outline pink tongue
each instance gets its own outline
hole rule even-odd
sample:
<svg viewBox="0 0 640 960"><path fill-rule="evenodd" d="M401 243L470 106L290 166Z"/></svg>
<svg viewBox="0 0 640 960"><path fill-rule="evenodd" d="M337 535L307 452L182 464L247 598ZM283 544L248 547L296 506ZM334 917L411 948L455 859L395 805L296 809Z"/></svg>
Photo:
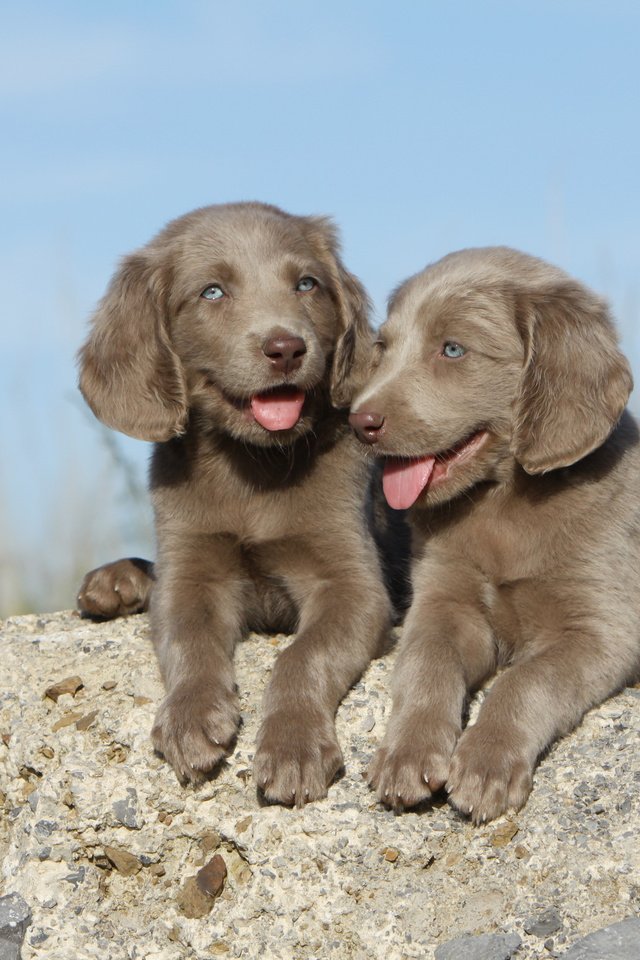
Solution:
<svg viewBox="0 0 640 960"><path fill-rule="evenodd" d="M426 456L409 460L401 459L391 459L386 462L383 474L383 488L386 500L393 509L406 509L412 505L426 486L431 476L435 463L435 456Z"/></svg>
<svg viewBox="0 0 640 960"><path fill-rule="evenodd" d="M256 421L266 429L270 431L284 430L293 427L298 422L305 399L304 391L277 390L266 393L254 395L251 399L251 410Z"/></svg>

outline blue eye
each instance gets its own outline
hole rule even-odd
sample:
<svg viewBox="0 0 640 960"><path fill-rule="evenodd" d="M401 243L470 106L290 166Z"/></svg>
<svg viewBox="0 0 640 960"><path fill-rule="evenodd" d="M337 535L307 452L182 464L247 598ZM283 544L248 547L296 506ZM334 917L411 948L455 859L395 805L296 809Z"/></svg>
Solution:
<svg viewBox="0 0 640 960"><path fill-rule="evenodd" d="M443 345L442 352L443 356L450 359L456 359L466 355L466 349L460 344L453 342L447 342Z"/></svg>
<svg viewBox="0 0 640 960"><path fill-rule="evenodd" d="M225 296L224 292L219 285L210 285L202 291L203 292L199 295L203 298L212 301L220 300Z"/></svg>
<svg viewBox="0 0 640 960"><path fill-rule="evenodd" d="M318 285L316 280L312 277L308 276L300 279L295 287L298 292L308 292L315 288Z"/></svg>

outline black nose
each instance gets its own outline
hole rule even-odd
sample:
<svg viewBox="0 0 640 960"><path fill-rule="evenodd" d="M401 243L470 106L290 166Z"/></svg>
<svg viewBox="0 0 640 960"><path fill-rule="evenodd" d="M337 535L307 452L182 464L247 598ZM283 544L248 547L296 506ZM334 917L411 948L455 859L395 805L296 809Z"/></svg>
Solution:
<svg viewBox="0 0 640 960"><path fill-rule="evenodd" d="M274 369L287 374L296 370L301 366L302 358L306 352L306 344L302 338L294 336L284 336L269 338L262 346L262 350Z"/></svg>
<svg viewBox="0 0 640 960"><path fill-rule="evenodd" d="M373 412L355 412L350 414L349 421L361 442L372 444L377 443L384 431L384 425L385 419L383 415Z"/></svg>

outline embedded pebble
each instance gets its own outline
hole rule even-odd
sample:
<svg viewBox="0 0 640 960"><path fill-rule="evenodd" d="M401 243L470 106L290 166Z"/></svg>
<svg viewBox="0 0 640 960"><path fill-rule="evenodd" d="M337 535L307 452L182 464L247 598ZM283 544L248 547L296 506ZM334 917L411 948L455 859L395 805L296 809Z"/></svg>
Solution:
<svg viewBox="0 0 640 960"><path fill-rule="evenodd" d="M50 699L57 703L60 696L65 694L69 694L74 697L78 690L84 686L83 680L78 676L72 676L54 683L45 690L45 697Z"/></svg>
<svg viewBox="0 0 640 960"><path fill-rule="evenodd" d="M227 870L225 862L221 855L216 854L204 867L200 869L196 875L196 882L201 891L209 896L214 898L220 894L224 886L224 882L227 875Z"/></svg>
<svg viewBox="0 0 640 960"><path fill-rule="evenodd" d="M20 960L21 947L28 927L31 922L31 910L27 902L18 893L11 893L0 897L0 960Z"/></svg>
<svg viewBox="0 0 640 960"><path fill-rule="evenodd" d="M557 910L553 908L549 908L542 913L537 917L525 921L524 926L525 932L541 938L545 938L561 929L563 925L563 921Z"/></svg>

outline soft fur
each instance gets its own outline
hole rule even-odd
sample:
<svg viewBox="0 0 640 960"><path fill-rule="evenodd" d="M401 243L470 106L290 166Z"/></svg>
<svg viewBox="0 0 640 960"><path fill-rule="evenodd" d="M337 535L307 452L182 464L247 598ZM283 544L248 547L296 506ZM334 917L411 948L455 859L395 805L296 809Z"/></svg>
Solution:
<svg viewBox="0 0 640 960"><path fill-rule="evenodd" d="M216 766L231 747L240 721L232 660L234 645L249 629L298 631L295 640L278 657L264 700L264 715L255 760L255 778L269 800L300 804L323 796L343 761L333 725L338 702L375 653L388 628L390 608L364 510L369 470L339 408L347 406L371 343L365 291L340 261L335 231L328 219L291 216L274 207L249 203L204 208L170 223L152 242L123 261L95 315L89 339L80 353L81 390L96 415L109 426L143 439L156 441L150 479L159 549L150 609L153 637L167 691L152 732L154 743L183 779L196 779ZM92 615L112 616L145 608L151 591L151 568L140 561L122 561L88 574L79 597L80 609ZM291 428L267 430L252 415L251 397L282 385L294 385L306 394L300 417ZM267 345L279 338L302 340L306 352L290 364L277 363ZM201 295L214 284L224 295L212 302ZM314 278L312 289L296 289L303 278Z"/></svg>
<svg viewBox="0 0 640 960"><path fill-rule="evenodd" d="M640 452L636 422L624 410L633 382L604 302L571 277L540 260L504 247L454 252L404 283L391 298L389 318L380 331L371 378L354 401L352 423L377 456L408 458L437 453L436 472L409 511L413 537L413 604L408 614L393 683L393 709L383 743L370 768L370 780L381 800L399 808L413 806L445 785L453 805L480 823L526 802L537 760L556 738L572 729L587 710L639 675L640 657ZM475 723L462 732L466 697L499 671ZM442 353L446 343L463 345L467 353L450 359Z"/></svg>

